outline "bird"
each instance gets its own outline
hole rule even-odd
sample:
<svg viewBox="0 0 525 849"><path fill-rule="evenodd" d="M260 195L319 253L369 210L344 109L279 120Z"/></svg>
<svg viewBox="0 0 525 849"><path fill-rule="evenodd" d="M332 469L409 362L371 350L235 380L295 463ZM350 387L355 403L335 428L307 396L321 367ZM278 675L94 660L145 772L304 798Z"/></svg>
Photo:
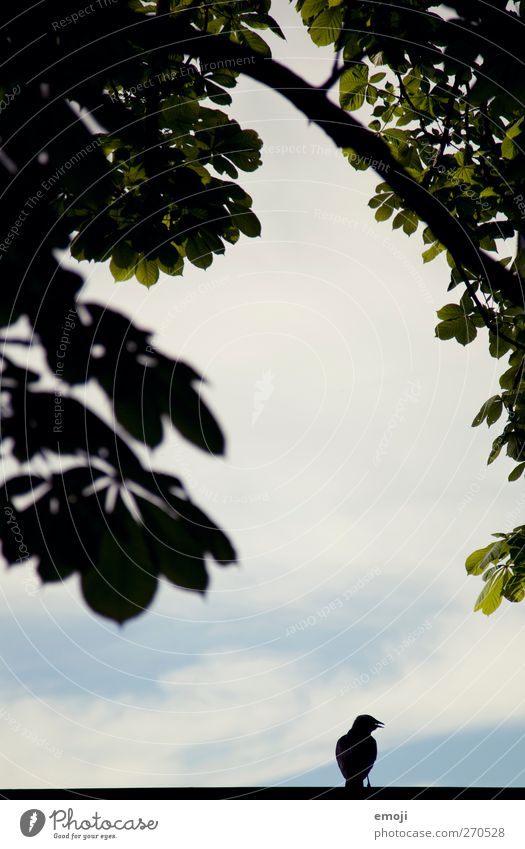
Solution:
<svg viewBox="0 0 525 849"><path fill-rule="evenodd" d="M371 735L376 729L384 727L384 723L369 715L358 715L349 731L338 740L336 746L336 757L339 768L345 779L345 788L358 789L362 788L375 762L377 755L377 746L376 741Z"/></svg>

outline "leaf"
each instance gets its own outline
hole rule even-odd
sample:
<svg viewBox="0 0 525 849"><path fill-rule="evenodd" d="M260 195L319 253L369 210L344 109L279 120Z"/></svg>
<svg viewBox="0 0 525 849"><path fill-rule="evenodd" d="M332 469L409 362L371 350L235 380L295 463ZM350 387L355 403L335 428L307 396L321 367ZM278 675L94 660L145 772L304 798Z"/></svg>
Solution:
<svg viewBox="0 0 525 849"><path fill-rule="evenodd" d="M508 434L507 443L507 455L518 462L525 460L525 446L524 431L517 430Z"/></svg>
<svg viewBox="0 0 525 849"><path fill-rule="evenodd" d="M161 246L157 253L157 262L160 270L169 275L179 275L183 273L184 265L184 261L183 257L174 244L168 243Z"/></svg>
<svg viewBox="0 0 525 849"><path fill-rule="evenodd" d="M151 566L141 529L119 499L116 511L118 520L118 535L114 536L110 530L106 528L94 567L82 575L81 585L84 598L91 609L103 616L121 623L140 614L150 605L157 588L157 577Z"/></svg>
<svg viewBox="0 0 525 849"><path fill-rule="evenodd" d="M453 319L462 318L464 314L462 307L456 304L448 304L437 311L437 316L442 320L446 320Z"/></svg>
<svg viewBox="0 0 525 849"><path fill-rule="evenodd" d="M461 318L447 320L437 325L435 329L436 336L441 340L446 340L454 338L462 345L466 345L472 342L477 337L477 330L473 322L462 314Z"/></svg>
<svg viewBox="0 0 525 849"><path fill-rule="evenodd" d="M413 234L418 228L420 220L416 213L415 213L406 209L405 213L403 225L403 231L409 236Z"/></svg>
<svg viewBox="0 0 525 849"><path fill-rule="evenodd" d="M509 601L514 603L521 602L525 597L525 578L523 575L511 574L505 583L503 590L504 597Z"/></svg>
<svg viewBox="0 0 525 849"><path fill-rule="evenodd" d="M303 21L307 22L321 13L325 6L326 5L325 0L304 0L301 6L301 14Z"/></svg>
<svg viewBox="0 0 525 849"><path fill-rule="evenodd" d="M509 390L512 390L517 377L518 371L519 366L513 364L500 376L499 381L501 388ZM512 363L512 357L511 360Z"/></svg>
<svg viewBox="0 0 525 849"><path fill-rule="evenodd" d="M269 28L284 40L286 40L285 36L276 20L273 17L266 13L260 13L255 16L250 14L243 18L250 27L264 29ZM342 0L338 1L342 3ZM328 4L332 6L332 3ZM333 4L337 6L337 3Z"/></svg>
<svg viewBox="0 0 525 849"><path fill-rule="evenodd" d="M506 577L506 573L504 569L499 572L494 574L484 587L479 596L474 607L474 611L482 610L485 615L490 615L500 606L502 599L502 591Z"/></svg>
<svg viewBox="0 0 525 849"><path fill-rule="evenodd" d="M205 593L209 580L205 564L203 544L198 542L180 518L143 499L138 499L139 506L144 522L144 531L146 543L153 560L157 565L158 570L174 584L184 589Z"/></svg>
<svg viewBox="0 0 525 849"><path fill-rule="evenodd" d="M159 376L160 386L159 391L169 399L168 413L173 424L184 437L203 450L220 456L225 450L225 439L219 424L194 387L193 382L200 378L195 372L183 363L179 362L174 367L168 360L164 365Z"/></svg>
<svg viewBox="0 0 525 849"><path fill-rule="evenodd" d="M477 335L477 329L473 322L468 318L464 318L464 319L454 323L456 331L455 336L456 340L461 344L465 346L473 341Z"/></svg>
<svg viewBox="0 0 525 849"><path fill-rule="evenodd" d="M442 341L447 341L455 337L455 332L454 323L451 321L446 321L439 324L435 326L435 333L436 337Z"/></svg>
<svg viewBox="0 0 525 849"><path fill-rule="evenodd" d="M229 202L228 207L232 215L234 222L242 233L249 237L257 237L261 235L261 223L255 214L241 205L233 202Z"/></svg>
<svg viewBox="0 0 525 849"><path fill-rule="evenodd" d="M463 166L455 170L452 175L455 184L464 183L471 184L475 182L474 178L476 173L475 166L467 165L469 166Z"/></svg>
<svg viewBox="0 0 525 849"><path fill-rule="evenodd" d="M417 215L409 210L402 210L397 213L392 223L393 230L401 227L406 234L410 235L417 230L419 219Z"/></svg>
<svg viewBox="0 0 525 849"><path fill-rule="evenodd" d="M137 264L135 271L135 276L139 283L149 288L157 282L159 277L159 269L156 260L148 260L142 257Z"/></svg>
<svg viewBox="0 0 525 849"><path fill-rule="evenodd" d="M112 250L112 261L115 266L121 269L128 269L134 267L139 258L137 253L126 241L120 241Z"/></svg>
<svg viewBox="0 0 525 849"><path fill-rule="evenodd" d="M379 222L388 220L391 216L394 210L393 206L386 202L377 209L374 218Z"/></svg>
<svg viewBox="0 0 525 849"><path fill-rule="evenodd" d="M495 395L488 399L483 405L475 417L472 423L471 427L476 427L480 425L487 417L492 404L497 401L501 400L501 396Z"/></svg>
<svg viewBox="0 0 525 849"><path fill-rule="evenodd" d="M505 441L500 435L494 441L487 461L487 465L491 464L496 460L500 453L502 448Z"/></svg>
<svg viewBox="0 0 525 849"><path fill-rule="evenodd" d="M197 100L191 100L178 95L171 95L164 100L162 104L162 113L158 121L176 134L185 135L191 131L197 124L201 107Z"/></svg>
<svg viewBox="0 0 525 849"><path fill-rule="evenodd" d="M237 34L239 41L255 53L265 58L271 58L271 50L267 43L256 33L246 28L237 30Z"/></svg>
<svg viewBox="0 0 525 849"><path fill-rule="evenodd" d="M489 352L491 356L498 359L505 355L512 347L510 343L503 339L498 335L489 330Z"/></svg>
<svg viewBox="0 0 525 849"><path fill-rule="evenodd" d="M225 106L231 105L232 101L231 95L222 88L214 83L209 79L205 79L206 92L209 99L214 103Z"/></svg>
<svg viewBox="0 0 525 849"><path fill-rule="evenodd" d="M444 249L445 251L445 246L437 241L426 250L422 254L423 262L426 263L432 260L440 254Z"/></svg>
<svg viewBox="0 0 525 849"><path fill-rule="evenodd" d="M124 268L117 266L112 258L109 265L110 270L116 282L121 282L125 281L129 279L134 275L135 271L135 267Z"/></svg>
<svg viewBox="0 0 525 849"><path fill-rule="evenodd" d="M490 405L488 410L487 417L487 423L489 427L496 422L500 417L502 413L503 409L503 402L501 398L495 398Z"/></svg>
<svg viewBox="0 0 525 849"><path fill-rule="evenodd" d="M483 573L490 563L497 562L500 558L501 553L504 551L504 545L498 542L491 543L485 547L472 552L467 558L465 564L466 571L470 575L479 575Z"/></svg>
<svg viewBox="0 0 525 849"><path fill-rule="evenodd" d="M518 155L519 151L515 144L513 143L512 139L506 136L501 145L501 153L503 158L509 160L514 159Z"/></svg>
<svg viewBox="0 0 525 849"><path fill-rule="evenodd" d="M309 28L309 32L312 39L317 46L326 46L336 41L339 35L343 21L343 10L337 6L336 8L328 9L319 14Z"/></svg>
<svg viewBox="0 0 525 849"><path fill-rule="evenodd" d="M339 100L341 107L348 111L352 111L359 108L363 105L365 97L365 93L368 82L368 67L363 63L356 63L344 71L340 78L339 89Z"/></svg>
<svg viewBox="0 0 525 849"><path fill-rule="evenodd" d="M213 256L202 236L198 231L187 239L186 246L186 254L191 263L197 267L204 269L206 269L213 263Z"/></svg>
<svg viewBox="0 0 525 849"><path fill-rule="evenodd" d="M519 120L510 125L506 130L505 137L501 145L501 153L504 159L515 159L519 152L519 147L512 140L521 133L521 125L523 121L523 115Z"/></svg>
<svg viewBox="0 0 525 849"><path fill-rule="evenodd" d="M508 477L508 480L512 482L518 480L521 476L525 468L525 461L516 466L511 472Z"/></svg>
<svg viewBox="0 0 525 849"><path fill-rule="evenodd" d="M163 435L162 423L159 408L155 403L156 398L150 399L151 391L147 394L142 391L144 388L143 377L140 373L135 375L135 384L126 393L124 382L119 374L118 387L118 395L115 391L114 410L119 422L131 436L152 448L156 447L161 443Z"/></svg>

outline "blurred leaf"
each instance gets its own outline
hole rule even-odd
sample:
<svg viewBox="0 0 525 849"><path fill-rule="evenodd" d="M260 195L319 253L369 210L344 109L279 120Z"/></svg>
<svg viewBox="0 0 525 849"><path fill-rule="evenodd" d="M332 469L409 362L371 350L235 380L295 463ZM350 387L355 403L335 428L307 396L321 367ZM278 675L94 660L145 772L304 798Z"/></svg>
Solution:
<svg viewBox="0 0 525 849"><path fill-rule="evenodd" d="M157 575L149 559L147 549L144 542L142 530L119 501L115 516L118 521L118 536L114 536L108 529L104 532L96 561L92 569L82 575L82 592L87 603L93 610L101 615L121 623L140 614L150 605L157 588Z"/></svg>

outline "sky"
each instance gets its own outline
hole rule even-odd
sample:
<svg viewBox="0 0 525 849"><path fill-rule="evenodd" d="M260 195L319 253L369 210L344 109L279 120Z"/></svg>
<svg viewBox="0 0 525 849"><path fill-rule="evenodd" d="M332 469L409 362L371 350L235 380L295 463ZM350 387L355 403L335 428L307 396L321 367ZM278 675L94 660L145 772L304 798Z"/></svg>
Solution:
<svg viewBox="0 0 525 849"><path fill-rule="evenodd" d="M495 434L469 425L485 399L496 392L502 365L489 357L484 336L467 348L435 339L436 310L452 299L445 260L423 265L420 233L410 237L376 222L367 203L380 179L371 172L355 172L327 138L279 95L241 77L231 114L245 127L255 127L264 139L262 168L240 178L264 227L260 240L243 238L205 272L190 267L182 278L164 278L149 291L132 280L115 285L107 268L81 264L86 281L81 298L118 308L155 333L154 346L192 364L209 379L204 393L228 437L226 458L209 457L173 434L152 455L152 467L181 475L192 497L232 536L239 553L239 566L211 567L212 586L205 600L164 584L150 611L121 628L85 609L75 576L60 586L40 587L29 565L2 572L0 768L3 787L340 785L333 748L358 713L371 713L386 724L377 734L379 757L371 777L373 785L521 786L524 780L523 607L505 602L491 618L472 611L481 580L465 575L465 555L490 541L490 534L520 524L525 499L518 484L506 483L511 464L505 457L487 468L486 457ZM273 37L274 55L317 85L329 75L334 56L313 46L292 7L281 0L272 9L287 34L286 44Z"/></svg>

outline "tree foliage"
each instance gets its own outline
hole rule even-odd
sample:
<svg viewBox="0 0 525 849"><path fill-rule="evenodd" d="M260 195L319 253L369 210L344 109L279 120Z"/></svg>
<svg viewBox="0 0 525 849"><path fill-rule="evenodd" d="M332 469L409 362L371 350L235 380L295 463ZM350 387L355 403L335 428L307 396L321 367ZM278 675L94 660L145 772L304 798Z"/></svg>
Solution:
<svg viewBox="0 0 525 849"><path fill-rule="evenodd" d="M261 138L230 115L231 92L242 72L279 92L330 136L355 170L374 169L382 179L369 203L378 222L388 222L409 236L421 231L424 263L443 256L449 265L451 300L438 313L437 337L466 345L485 334L492 357L508 359L499 394L485 402L473 425L507 418L488 459L491 463L504 448L516 465L509 477L516 481L525 468L525 324L521 275L525 261L522 133L524 84L519 61L524 4L451 2L444 8L423 0L401 0L393 5L340 0L297 0L297 11L315 45L334 48L334 68L324 87L315 87L273 59L264 32L283 36L267 0L238 0L211 4L196 0L96 0L82 16L73 2L21 3L16 15L3 8L0 38L6 60L1 75L2 199L10 218L0 246L4 285L0 319L6 329L2 353L3 451L20 465L20 474L6 481L2 548L10 564L34 556L43 581L61 580L78 571L86 602L97 612L122 622L149 605L161 574L181 587L204 592L207 582L206 556L224 564L235 560L234 548L221 530L193 504L180 479L145 466L138 446L157 447L169 425L202 449L218 455L225 449L221 429L199 394L200 374L151 348L149 335L116 311L78 302L82 279L59 265L55 251L68 248L78 261L106 262L119 284L133 278L150 288L162 274L177 277L190 267L208 268L227 245L260 234L260 224L239 179L260 165ZM489 614L503 598L518 602L525 593L524 528L516 528L467 560L467 571L487 578L477 606ZM104 391L113 414L103 419L77 392L93 383ZM47 365L37 374L22 354L39 347ZM338 85L338 106L327 94ZM55 392L48 390L45 377L55 380Z"/></svg>
<svg viewBox="0 0 525 849"><path fill-rule="evenodd" d="M54 253L69 246L75 258L108 262L117 281L134 276L149 287L160 273L180 274L186 261L203 268L242 232L258 236L259 224L251 209L251 200L237 183L218 178L211 170L236 179L239 169L252 170L259 162L260 141L252 130L244 131L213 103L227 104L237 71L204 72L179 48L152 59L152 39L144 25L149 10L142 3L101 6L79 21L77 3L46 3L34 8L28 3L17 17L3 9L2 48L5 61L2 94L9 107L1 111L2 155L2 197L7 227L0 246L4 290L2 300L2 445L5 460L16 461L20 472L5 481L2 532L2 552L10 565L36 559L42 582L58 581L78 572L84 597L92 610L122 623L149 606L161 575L179 587L203 593L208 585L207 557L223 565L235 561L235 550L225 534L192 501L178 477L151 469L137 448L158 446L170 425L196 446L216 456L224 453L224 434L200 395L201 377L192 367L152 349L150 335L113 310L77 301L82 279L61 266ZM111 415L104 418L74 391L96 383L109 401ZM45 366L36 371L28 367L27 351L44 354ZM99 125L94 129L78 115L89 112ZM9 91L20 92L7 101Z"/></svg>
<svg viewBox="0 0 525 849"><path fill-rule="evenodd" d="M367 112L367 127L387 144L393 157L428 196L437 199L479 251L489 252L514 275L511 283L502 290L488 274L457 260L454 243L438 239L428 221L411 206L402 192L393 190L387 172L369 203L378 222L391 221L392 226L410 236L419 229L425 246L421 257L425 263L443 254L450 268L449 292L459 290L458 301L439 309L436 336L443 340L454 339L464 346L473 342L481 331L486 337L491 357L508 360L500 379L501 393L486 400L472 426L486 422L489 428L503 416L507 419L489 454L488 463L492 463L503 449L516 464L508 478L516 482L525 469L525 321L521 275L525 265L525 202L523 192L525 153L523 145L525 83L521 69L521 42L525 4L517 2L512 10L506 10L507 3L447 3L448 10L429 2L401 2L394 5L334 2L330 0L301 0L296 4L315 44L332 44L340 56L339 101L343 110ZM525 528L519 527L501 536L501 541L471 555L465 562L468 574L482 574L486 583L474 608L489 614L505 599L520 602L525 594ZM371 165L349 147L345 152L352 167L362 171Z"/></svg>

